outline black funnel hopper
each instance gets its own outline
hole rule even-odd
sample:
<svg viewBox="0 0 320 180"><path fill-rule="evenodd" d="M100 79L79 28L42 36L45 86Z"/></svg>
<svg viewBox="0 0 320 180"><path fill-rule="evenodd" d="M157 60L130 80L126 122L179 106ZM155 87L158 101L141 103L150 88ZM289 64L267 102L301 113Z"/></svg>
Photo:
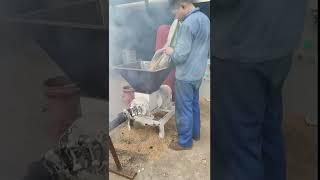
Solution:
<svg viewBox="0 0 320 180"><path fill-rule="evenodd" d="M163 68L159 69L155 71L149 71L147 67L148 67L149 62L147 61L139 61L141 62L136 62L128 63L120 65L113 67L113 68L117 70L121 75L130 85L137 92L150 94L158 90L163 82L171 71L171 67Z"/></svg>

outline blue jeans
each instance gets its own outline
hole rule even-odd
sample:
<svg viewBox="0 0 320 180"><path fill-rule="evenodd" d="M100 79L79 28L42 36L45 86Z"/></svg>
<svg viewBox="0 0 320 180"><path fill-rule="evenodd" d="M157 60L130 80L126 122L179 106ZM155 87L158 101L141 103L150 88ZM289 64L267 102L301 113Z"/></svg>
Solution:
<svg viewBox="0 0 320 180"><path fill-rule="evenodd" d="M192 147L192 138L200 138L200 118L199 95L199 90L202 80L192 81L188 81L176 80L176 93L175 100L176 110L175 114L176 118L176 126L178 134L178 142L180 146L185 147Z"/></svg>
<svg viewBox="0 0 320 180"><path fill-rule="evenodd" d="M213 160L212 165L213 169L212 178L216 180L286 180L286 168L285 149L282 128L282 87L291 65L291 56L287 56L279 59L258 63L244 63L228 61L217 58L213 59L212 68L213 77L212 80L212 111L212 152Z"/></svg>

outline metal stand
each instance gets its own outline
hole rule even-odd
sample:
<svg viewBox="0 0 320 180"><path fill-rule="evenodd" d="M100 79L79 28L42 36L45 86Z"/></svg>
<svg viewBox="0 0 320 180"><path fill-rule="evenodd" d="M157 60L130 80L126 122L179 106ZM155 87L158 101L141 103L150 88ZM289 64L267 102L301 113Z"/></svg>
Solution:
<svg viewBox="0 0 320 180"><path fill-rule="evenodd" d="M172 106L170 110L166 109L160 109L158 110L168 113L159 120L154 120L152 116L147 116L135 117L135 121L140 123L140 124L152 126L155 126L159 128L159 136L160 138L164 138L165 136L165 131L164 127L167 122L174 116L175 110L174 111L175 107L176 106ZM132 127L131 121L128 121L128 129L131 130L131 125Z"/></svg>
<svg viewBox="0 0 320 180"><path fill-rule="evenodd" d="M137 173L131 170L124 170L122 167L116 152L112 142L110 136L108 136L108 146L111 153L115 162L116 166L117 167L109 167L109 171L120 176L127 178L131 180L133 180Z"/></svg>
<svg viewBox="0 0 320 180"><path fill-rule="evenodd" d="M159 136L160 138L164 138L165 134L164 126L168 121L169 120L172 118L175 112L174 110L175 108L173 105L172 110L162 110L168 113L160 120L158 121L160 122L159 129Z"/></svg>

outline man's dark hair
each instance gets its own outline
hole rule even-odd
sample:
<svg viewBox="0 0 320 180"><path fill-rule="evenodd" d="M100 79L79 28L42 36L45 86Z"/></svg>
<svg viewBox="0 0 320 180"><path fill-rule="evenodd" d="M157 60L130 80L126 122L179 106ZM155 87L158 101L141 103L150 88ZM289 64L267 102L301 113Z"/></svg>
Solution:
<svg viewBox="0 0 320 180"><path fill-rule="evenodd" d="M174 8L179 6L181 3L194 3L194 0L168 0L169 2L170 7Z"/></svg>
<svg viewBox="0 0 320 180"><path fill-rule="evenodd" d="M179 3L194 3L194 0L175 0Z"/></svg>

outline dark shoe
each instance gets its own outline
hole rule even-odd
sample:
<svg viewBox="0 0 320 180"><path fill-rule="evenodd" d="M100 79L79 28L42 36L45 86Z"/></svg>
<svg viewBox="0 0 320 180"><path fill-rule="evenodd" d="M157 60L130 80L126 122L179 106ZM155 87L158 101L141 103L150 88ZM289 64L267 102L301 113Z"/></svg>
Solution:
<svg viewBox="0 0 320 180"><path fill-rule="evenodd" d="M199 141L200 139L200 137L193 137L194 142L195 141Z"/></svg>
<svg viewBox="0 0 320 180"><path fill-rule="evenodd" d="M192 145L191 147L184 147L180 146L177 142L172 142L169 144L169 148L176 151L187 150L188 150L192 149Z"/></svg>

